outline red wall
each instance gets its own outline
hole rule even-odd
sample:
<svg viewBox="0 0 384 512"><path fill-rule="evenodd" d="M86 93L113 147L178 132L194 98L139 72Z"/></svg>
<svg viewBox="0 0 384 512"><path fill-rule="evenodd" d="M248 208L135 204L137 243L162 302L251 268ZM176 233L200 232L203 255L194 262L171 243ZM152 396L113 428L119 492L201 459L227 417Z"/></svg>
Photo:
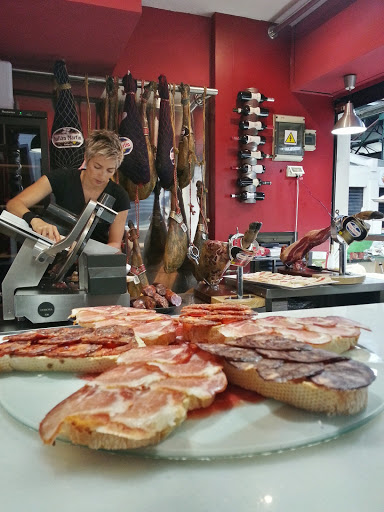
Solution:
<svg viewBox="0 0 384 512"><path fill-rule="evenodd" d="M211 22L210 18L150 8L143 8L142 15L131 36L125 50L115 66L114 75L124 76L129 69L136 79L157 80L160 74L165 74L169 83L178 83L182 82L199 86L209 86L210 46L210 30Z"/></svg>
<svg viewBox="0 0 384 512"><path fill-rule="evenodd" d="M333 137L330 132L333 124L333 113L331 100L325 97L296 95L290 91L290 39L281 37L273 41L267 35L268 23L219 14L215 14L213 32L214 45L213 80L212 85L220 91L215 101L214 163L211 170L215 192L211 191L211 200L214 196L211 214L215 228L215 238L224 239L238 227L243 232L251 221L263 221L262 231L295 231L296 179L285 177L287 162L274 162L269 159L263 161L267 169L262 179L272 181L272 185L259 188L265 193L265 200L252 204L242 204L229 196L238 189L235 184L237 173L229 168L238 163L237 155L238 143L230 138L238 134L239 115L232 112L238 90L255 86L264 94L275 98L275 103L264 104L270 111L267 124L272 124L272 114L305 116L306 128L317 130L317 151L306 153L302 162L305 172L299 188L299 220L298 225L299 237L311 229L321 228L329 224L328 212L331 207L333 151ZM272 130L264 130L268 142L260 148L266 153L272 153Z"/></svg>
<svg viewBox="0 0 384 512"><path fill-rule="evenodd" d="M317 150L306 154L302 162L306 174L300 184L298 232L301 236L308 230L323 227L329 223L329 217L320 200L329 211L331 207L333 142L330 132L333 122L331 99L319 96L301 95L290 93L290 39L280 37L272 42L267 35L268 23L218 14L210 18L143 7L142 15L131 35L125 50L115 65L114 74L122 77L129 69L137 79L156 79L163 72L170 83L184 82L193 85L213 87L219 90L218 97L208 100L214 107L211 111L211 131L209 172L210 238L225 239L238 228L243 232L251 221L263 221L263 231L295 231L296 179L285 177L286 162L264 161L267 169L262 179L273 181L271 186L262 187L267 199L254 204L243 204L231 198L230 194L237 191L236 183L237 171L230 170L230 166L237 165L238 142L231 140L231 136L237 135L239 116L232 112L238 90L249 87L257 87L265 94L275 98L275 103L268 104L271 114L268 123L272 125L272 113L302 116L306 117L306 128L317 129ZM20 108L45 109L49 107L48 101L20 98ZM264 132L267 137L267 143L262 149L267 153L271 152L272 130ZM86 128L85 109L81 118Z"/></svg>

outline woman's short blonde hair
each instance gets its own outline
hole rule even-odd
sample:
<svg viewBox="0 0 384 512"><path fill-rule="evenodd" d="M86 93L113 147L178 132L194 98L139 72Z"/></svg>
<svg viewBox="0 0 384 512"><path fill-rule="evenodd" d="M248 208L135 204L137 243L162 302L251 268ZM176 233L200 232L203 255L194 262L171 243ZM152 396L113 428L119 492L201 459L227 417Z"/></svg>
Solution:
<svg viewBox="0 0 384 512"><path fill-rule="evenodd" d="M101 155L107 158L114 158L116 161L116 168L118 168L124 159L123 150L119 137L114 131L104 130L95 130L90 132L85 142L85 158L87 162L92 158L98 155Z"/></svg>

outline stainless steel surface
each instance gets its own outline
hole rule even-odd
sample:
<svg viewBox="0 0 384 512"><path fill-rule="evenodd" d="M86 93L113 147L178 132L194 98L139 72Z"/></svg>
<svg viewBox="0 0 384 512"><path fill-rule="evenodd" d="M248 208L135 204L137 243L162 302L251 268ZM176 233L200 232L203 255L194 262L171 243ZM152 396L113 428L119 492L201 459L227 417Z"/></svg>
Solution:
<svg viewBox="0 0 384 512"><path fill-rule="evenodd" d="M26 222L7 212L0 214L0 231L19 240L23 243L2 283L3 309L3 320L11 320L24 317L35 323L66 321L72 308L96 305L118 304L129 305L130 295L127 293L125 259L116 249L89 239L98 220L102 218L108 222L113 222L116 212L105 205L94 201L89 201L68 236L56 244L31 230ZM61 282L75 261L79 260L79 289L74 291L67 288L52 288L53 280ZM56 262L56 256L63 258L62 262ZM44 276L49 278L49 284L44 283ZM87 258L91 258L93 262L88 265ZM51 270L47 269L51 263L53 263ZM49 275L45 275L49 270Z"/></svg>
<svg viewBox="0 0 384 512"><path fill-rule="evenodd" d="M343 276L346 275L347 259L347 247L346 243L340 243L339 246L339 275Z"/></svg>
<svg viewBox="0 0 384 512"><path fill-rule="evenodd" d="M263 297L266 301L265 308L267 312L277 310L280 302L284 301L284 309L287 309L287 302L291 299L307 298L312 300L319 307L326 307L348 305L352 303L376 303L384 302L384 281L380 279L375 279L366 277L363 283L355 284L327 284L318 286L298 288L284 288L276 286L244 280L244 291ZM225 282L234 286L234 279L227 278Z"/></svg>
<svg viewBox="0 0 384 512"><path fill-rule="evenodd" d="M8 320L14 319L17 316L15 308L14 297L15 291L19 288L37 286L44 274L49 264L53 261L54 257L46 258L41 262L34 257L34 248L38 242L31 239L27 238L18 252L12 265L3 280L2 287L3 313L3 319Z"/></svg>
<svg viewBox="0 0 384 512"><path fill-rule="evenodd" d="M237 266L237 298L242 299L243 297L243 267L239 266L238 268Z"/></svg>
<svg viewBox="0 0 384 512"><path fill-rule="evenodd" d="M15 308L18 317L27 319L33 323L54 322L61 322L67 319L72 309L82 307L102 306L108 304L116 304L126 306L130 306L130 298L129 294L113 295L92 295L82 291L75 293L65 293L61 290L56 292L48 292L36 291L36 289L22 289L16 291L15 298Z"/></svg>

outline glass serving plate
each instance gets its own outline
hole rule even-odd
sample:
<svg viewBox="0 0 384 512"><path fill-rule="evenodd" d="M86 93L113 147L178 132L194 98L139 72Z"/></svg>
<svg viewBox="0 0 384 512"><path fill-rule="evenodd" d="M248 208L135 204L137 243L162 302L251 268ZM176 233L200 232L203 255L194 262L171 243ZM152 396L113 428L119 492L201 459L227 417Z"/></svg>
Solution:
<svg viewBox="0 0 384 512"><path fill-rule="evenodd" d="M260 401L239 401L231 408L208 413L203 410L189 418L167 438L156 446L133 450L124 453L152 458L188 460L211 460L223 458L246 457L269 454L313 445L336 438L367 423L384 410L384 364L376 355L362 348L358 348L348 353L354 358L364 362L373 368L378 378L369 387L368 407L359 414L351 416L331 416L307 412L273 400L260 398ZM86 381L77 375L61 373L14 373L0 375L0 403L9 414L26 426L38 430L42 418L59 402L84 385Z"/></svg>

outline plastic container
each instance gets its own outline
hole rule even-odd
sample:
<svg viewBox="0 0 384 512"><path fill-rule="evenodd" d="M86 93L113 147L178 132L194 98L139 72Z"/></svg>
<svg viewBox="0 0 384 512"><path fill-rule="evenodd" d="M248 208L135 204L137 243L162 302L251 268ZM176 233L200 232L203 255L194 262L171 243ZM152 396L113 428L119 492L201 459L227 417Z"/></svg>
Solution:
<svg viewBox="0 0 384 512"><path fill-rule="evenodd" d="M13 109L14 107L13 89L12 72L12 66L10 62L0 60L0 108L7 109Z"/></svg>

